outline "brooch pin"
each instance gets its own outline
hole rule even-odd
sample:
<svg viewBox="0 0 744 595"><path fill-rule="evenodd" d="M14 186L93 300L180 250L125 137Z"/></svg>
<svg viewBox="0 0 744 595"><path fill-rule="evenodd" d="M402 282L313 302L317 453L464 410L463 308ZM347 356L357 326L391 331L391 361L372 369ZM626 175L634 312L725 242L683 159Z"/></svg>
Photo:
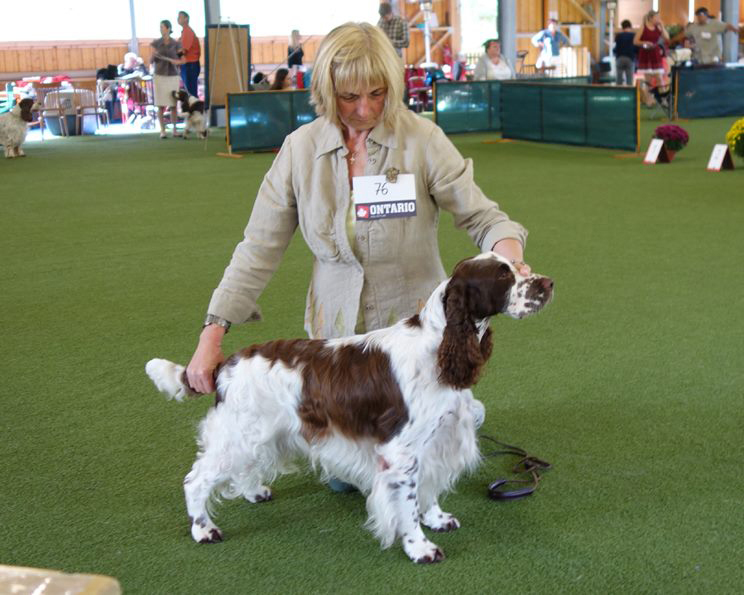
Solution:
<svg viewBox="0 0 744 595"><path fill-rule="evenodd" d="M392 183L396 183L399 174L399 170L393 167L390 167L385 173L387 182Z"/></svg>

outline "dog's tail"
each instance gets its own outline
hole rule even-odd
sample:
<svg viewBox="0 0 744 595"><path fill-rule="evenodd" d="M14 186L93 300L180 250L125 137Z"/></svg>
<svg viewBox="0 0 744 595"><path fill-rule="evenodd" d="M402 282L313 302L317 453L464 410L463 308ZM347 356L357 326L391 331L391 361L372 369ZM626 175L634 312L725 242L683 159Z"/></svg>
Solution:
<svg viewBox="0 0 744 595"><path fill-rule="evenodd" d="M193 397L201 395L190 387L186 378L186 371L185 367L164 359L155 358L146 363L145 370L147 374L155 385L158 390L165 394L168 399L174 399L179 401L183 401L185 397Z"/></svg>

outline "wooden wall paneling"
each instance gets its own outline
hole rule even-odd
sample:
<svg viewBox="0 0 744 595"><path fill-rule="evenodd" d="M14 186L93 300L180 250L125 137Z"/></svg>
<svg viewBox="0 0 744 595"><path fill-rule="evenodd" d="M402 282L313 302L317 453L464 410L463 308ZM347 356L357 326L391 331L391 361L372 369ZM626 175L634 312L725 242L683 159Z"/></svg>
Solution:
<svg viewBox="0 0 744 595"><path fill-rule="evenodd" d="M251 48L252 60L254 64L265 64L264 55L263 44L257 43L255 39L251 39Z"/></svg>
<svg viewBox="0 0 744 595"><path fill-rule="evenodd" d="M623 2L618 2L618 8L617 13L618 23L626 19L631 21L634 28L637 29L642 26L643 16L652 8L652 0L627 0Z"/></svg>
<svg viewBox="0 0 744 595"><path fill-rule="evenodd" d="M558 5L559 17L559 21L563 23L589 23L587 18L576 6L576 5L568 0L560 0ZM586 4L583 1L579 4Z"/></svg>
<svg viewBox="0 0 744 595"><path fill-rule="evenodd" d="M109 64L108 59L106 48L100 47L94 47L93 50L94 56L93 61L94 59L95 68L101 68L106 66Z"/></svg>
<svg viewBox="0 0 744 595"><path fill-rule="evenodd" d="M689 5L688 0L665 0L659 3L659 11L661 18L665 25L679 24L683 25L690 21L688 19ZM706 5L713 11L713 9L710 2Z"/></svg>
<svg viewBox="0 0 744 595"><path fill-rule="evenodd" d="M286 63L287 59L288 49L288 42L285 38L281 40L274 40L274 62L277 64Z"/></svg>
<svg viewBox="0 0 744 595"><path fill-rule="evenodd" d="M543 0L525 0L517 3L517 32L535 32L543 28Z"/></svg>
<svg viewBox="0 0 744 595"><path fill-rule="evenodd" d="M124 54L128 52L128 48L124 47L112 47L107 49L107 55L106 64L112 64L117 65L123 62Z"/></svg>
<svg viewBox="0 0 744 595"><path fill-rule="evenodd" d="M59 70L58 69L57 48L47 48L41 50L42 56L43 70L46 72Z"/></svg>
<svg viewBox="0 0 744 595"><path fill-rule="evenodd" d="M56 49L57 65L57 69L59 69L61 64L68 64L71 62L70 58L71 52L69 47L62 46L58 46Z"/></svg>
<svg viewBox="0 0 744 595"><path fill-rule="evenodd" d="M23 71L30 71L34 69L33 60L33 53L29 50L18 50L17 54L18 58L19 69Z"/></svg>

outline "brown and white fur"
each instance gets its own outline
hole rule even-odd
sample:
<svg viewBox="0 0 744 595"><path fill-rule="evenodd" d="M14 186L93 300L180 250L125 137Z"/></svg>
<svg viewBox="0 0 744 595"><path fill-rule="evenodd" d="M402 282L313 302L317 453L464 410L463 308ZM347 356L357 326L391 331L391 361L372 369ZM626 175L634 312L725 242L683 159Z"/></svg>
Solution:
<svg viewBox="0 0 744 595"><path fill-rule="evenodd" d="M31 98L24 98L11 110L4 114L0 115L0 143L4 146L5 158L26 157L25 153L21 147L26 138L27 130L27 124L33 121L32 110L40 108Z"/></svg>
<svg viewBox="0 0 744 595"><path fill-rule="evenodd" d="M184 484L192 537L198 542L222 541L222 533L208 515L210 498L219 495L229 498L241 496L253 503L272 499L269 485L279 474L291 470L292 459L307 457L325 478L332 477L354 484L367 498L368 526L386 548L399 538L408 557L416 563L440 562L443 551L424 535L421 524L435 531L451 531L461 526L456 517L439 509L438 497L451 488L460 475L480 463L476 432L484 417L484 407L469 390L492 351L489 318L500 313L520 319L541 309L551 300L553 281L540 275L521 276L507 260L490 252L459 262L451 278L438 285L420 313L387 328L348 338L328 340L279 340L246 348L227 359L217 372L217 401L199 427L199 454ZM184 367L161 359L150 360L145 369L157 388L178 401L193 394L185 381Z"/></svg>
<svg viewBox="0 0 744 595"><path fill-rule="evenodd" d="M185 124L183 132L183 138L187 139L189 133L192 129L199 138L206 138L207 134L206 121L204 114L204 102L196 97L190 95L184 90L180 90L172 94L180 102L180 109L185 118Z"/></svg>

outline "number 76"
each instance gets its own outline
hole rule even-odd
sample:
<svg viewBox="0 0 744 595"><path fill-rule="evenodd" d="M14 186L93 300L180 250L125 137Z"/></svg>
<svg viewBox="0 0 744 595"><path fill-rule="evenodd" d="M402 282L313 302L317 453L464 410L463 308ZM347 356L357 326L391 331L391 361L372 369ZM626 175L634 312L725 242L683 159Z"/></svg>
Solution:
<svg viewBox="0 0 744 595"><path fill-rule="evenodd" d="M387 182L375 182L375 186L377 187L375 194L378 195L384 195L388 194Z"/></svg>

